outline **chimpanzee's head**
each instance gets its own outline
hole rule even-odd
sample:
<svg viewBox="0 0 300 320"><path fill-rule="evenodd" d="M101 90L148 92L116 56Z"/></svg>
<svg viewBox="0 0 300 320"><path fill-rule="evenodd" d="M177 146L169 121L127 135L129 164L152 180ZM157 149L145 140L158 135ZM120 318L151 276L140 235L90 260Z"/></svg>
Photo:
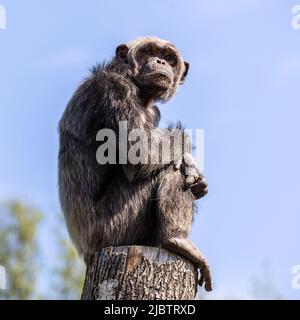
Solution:
<svg viewBox="0 0 300 320"><path fill-rule="evenodd" d="M184 61L179 52L173 44L167 41L154 37L146 37L142 38L139 38L127 44L123 44L117 47L116 52L116 59L120 59L125 61L129 64L136 83L141 90L150 97L155 100L160 100L164 102L170 99L175 93L179 85L183 83L188 72L189 64L185 61Z"/></svg>

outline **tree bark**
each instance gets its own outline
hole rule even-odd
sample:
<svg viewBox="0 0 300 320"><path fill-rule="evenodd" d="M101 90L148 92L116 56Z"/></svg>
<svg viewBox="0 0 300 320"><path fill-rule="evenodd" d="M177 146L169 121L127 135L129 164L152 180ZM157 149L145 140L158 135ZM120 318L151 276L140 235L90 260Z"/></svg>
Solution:
<svg viewBox="0 0 300 320"><path fill-rule="evenodd" d="M160 248L143 246L122 246L120 247L108 247L93 256L88 263L87 268L85 281L81 299L86 300L190 300L194 300L197 292L198 274L196 267L188 260L180 256Z"/></svg>

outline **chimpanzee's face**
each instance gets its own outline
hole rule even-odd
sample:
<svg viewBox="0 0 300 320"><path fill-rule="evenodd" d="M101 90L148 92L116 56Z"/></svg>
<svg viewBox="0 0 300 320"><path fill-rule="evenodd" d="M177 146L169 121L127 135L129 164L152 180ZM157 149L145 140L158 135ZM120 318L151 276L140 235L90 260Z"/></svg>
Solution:
<svg viewBox="0 0 300 320"><path fill-rule="evenodd" d="M141 86L154 90L159 91L166 91L170 89L173 85L174 81L174 76L178 71L179 58L175 50L167 46L162 46L156 43L150 42L141 46L136 52L134 59L136 61L138 68L138 73L136 77Z"/></svg>
<svg viewBox="0 0 300 320"><path fill-rule="evenodd" d="M141 90L154 99L165 101L169 99L176 91L178 84L183 83L184 79L187 74L189 65L188 63L183 61L177 49L171 44L165 42L153 41L144 41L136 47L130 49L127 45L122 45L117 48L117 56L127 58L132 62L135 79Z"/></svg>

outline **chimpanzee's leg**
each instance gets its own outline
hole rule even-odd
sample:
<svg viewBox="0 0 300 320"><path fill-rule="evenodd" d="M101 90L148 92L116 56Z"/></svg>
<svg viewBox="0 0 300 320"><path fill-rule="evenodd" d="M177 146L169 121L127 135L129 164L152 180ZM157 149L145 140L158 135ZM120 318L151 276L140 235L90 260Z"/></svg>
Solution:
<svg viewBox="0 0 300 320"><path fill-rule="evenodd" d="M186 257L199 266L201 272L200 285L202 285L205 281L205 288L207 291L211 291L211 277L208 264L202 253L198 249L188 238L192 226L194 211L194 197L191 191L185 188L185 176L178 170L174 170L171 166L161 173L160 174L157 192L157 203L158 235L160 243L163 247Z"/></svg>

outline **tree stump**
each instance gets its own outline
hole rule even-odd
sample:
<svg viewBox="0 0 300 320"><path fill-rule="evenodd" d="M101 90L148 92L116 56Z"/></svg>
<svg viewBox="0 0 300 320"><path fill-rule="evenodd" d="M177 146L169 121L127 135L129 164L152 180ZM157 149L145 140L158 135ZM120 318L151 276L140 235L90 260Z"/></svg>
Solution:
<svg viewBox="0 0 300 320"><path fill-rule="evenodd" d="M197 268L189 260L161 248L142 246L123 246L119 247L108 247L93 256L88 263L85 281L81 299L84 300L194 300L197 292L198 276Z"/></svg>

